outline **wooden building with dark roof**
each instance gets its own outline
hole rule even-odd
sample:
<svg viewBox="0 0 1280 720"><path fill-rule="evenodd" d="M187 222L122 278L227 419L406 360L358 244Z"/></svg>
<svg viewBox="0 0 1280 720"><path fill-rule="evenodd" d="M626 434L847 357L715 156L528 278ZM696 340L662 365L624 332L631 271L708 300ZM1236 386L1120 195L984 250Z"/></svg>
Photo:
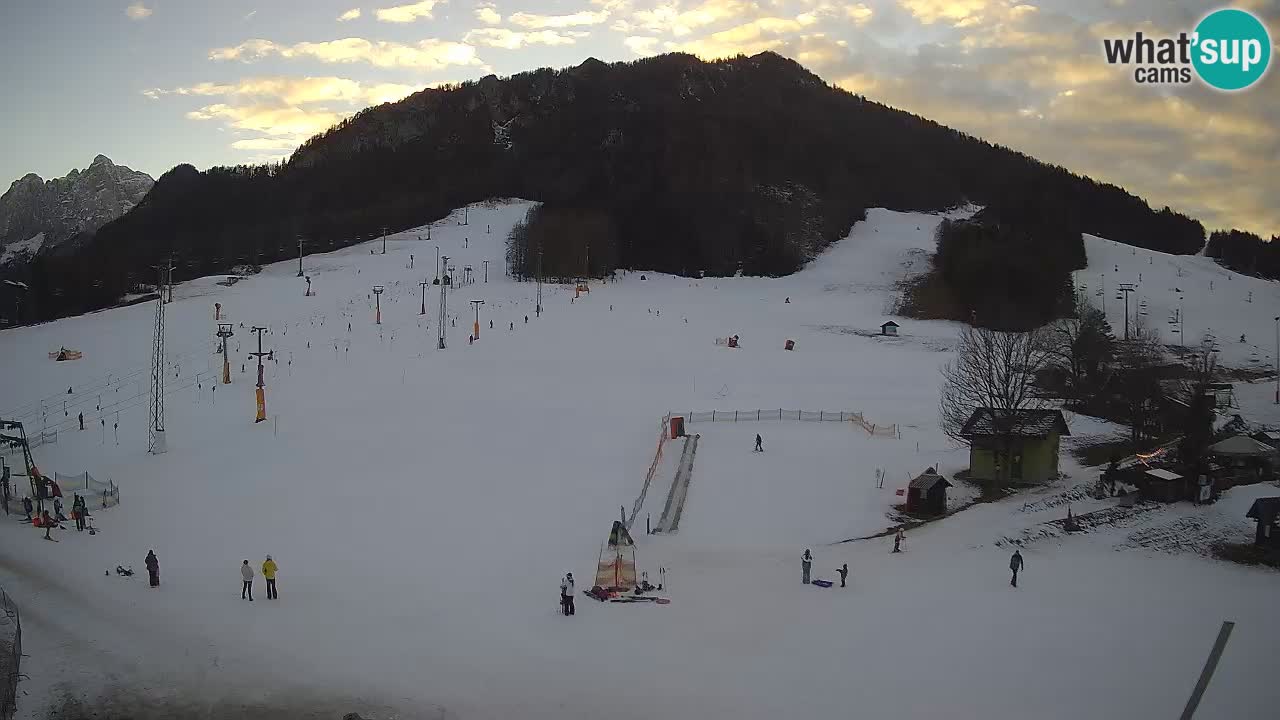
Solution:
<svg viewBox="0 0 1280 720"><path fill-rule="evenodd" d="M970 442L970 476L973 480L1018 484L1041 484L1056 478L1058 474L1060 438L1071 434L1060 410L1034 410L1000 411L990 408L977 408L966 422L960 434Z"/></svg>

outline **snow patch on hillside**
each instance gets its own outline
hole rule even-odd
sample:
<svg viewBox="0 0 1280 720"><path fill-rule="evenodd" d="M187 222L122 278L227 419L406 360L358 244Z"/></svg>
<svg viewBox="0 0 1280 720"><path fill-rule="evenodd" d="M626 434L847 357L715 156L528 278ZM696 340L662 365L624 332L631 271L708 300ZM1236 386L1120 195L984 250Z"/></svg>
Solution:
<svg viewBox="0 0 1280 720"><path fill-rule="evenodd" d="M1274 318L1280 305L1280 283L1235 273L1217 264L1211 257L1174 255L1126 245L1090 235L1084 235L1089 268L1074 273L1074 283L1096 307L1103 308L1118 337L1123 337L1125 318L1125 299L1118 289L1124 283L1135 288L1128 296L1129 323L1142 322L1158 332L1164 344L1194 348L1208 335L1216 339L1220 361L1223 366L1263 371L1275 367ZM1178 332L1185 323L1185 338Z"/></svg>
<svg viewBox="0 0 1280 720"><path fill-rule="evenodd" d="M0 251L0 264L6 263L21 256L32 256L36 254L43 245L45 240L45 233L41 232L27 239L12 243L5 247L2 253Z"/></svg>

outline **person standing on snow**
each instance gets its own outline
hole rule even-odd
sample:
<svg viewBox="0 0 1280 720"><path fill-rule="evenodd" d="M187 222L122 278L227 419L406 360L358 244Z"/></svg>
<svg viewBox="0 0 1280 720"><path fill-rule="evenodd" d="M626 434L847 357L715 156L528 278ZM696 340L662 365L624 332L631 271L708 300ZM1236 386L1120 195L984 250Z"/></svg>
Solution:
<svg viewBox="0 0 1280 720"><path fill-rule="evenodd" d="M50 533L52 526L55 524L53 519L50 516L47 510L44 510L41 515L41 525L45 528L46 532L44 539L48 540L52 540Z"/></svg>
<svg viewBox="0 0 1280 720"><path fill-rule="evenodd" d="M276 575L278 571L278 567L270 555L267 555L262 567L262 574L265 580L267 596L268 599L278 599L278 594L276 588Z"/></svg>
<svg viewBox="0 0 1280 720"><path fill-rule="evenodd" d="M901 543L905 536L904 531L902 526L899 526L895 532L893 553L898 553L902 552L900 547Z"/></svg>
<svg viewBox="0 0 1280 720"><path fill-rule="evenodd" d="M759 452L763 452L762 441L761 435L757 433L755 437L755 444L754 451Z"/></svg>
<svg viewBox="0 0 1280 720"><path fill-rule="evenodd" d="M1023 569L1025 564L1019 550L1015 550L1010 559L1010 568L1012 572L1012 577L1010 583L1012 587L1017 587L1017 579L1019 571Z"/></svg>
<svg viewBox="0 0 1280 720"><path fill-rule="evenodd" d="M810 577L813 560L813 557L810 550L807 547L802 557L802 565L803 575L802 584L810 584Z"/></svg>
<svg viewBox="0 0 1280 720"><path fill-rule="evenodd" d="M33 504L30 497L24 496L22 503L26 515L25 522L31 522L32 520Z"/></svg>
<svg viewBox="0 0 1280 720"><path fill-rule="evenodd" d="M84 423L84 417L82 412L78 413L79 429L81 431L85 430Z"/></svg>
<svg viewBox="0 0 1280 720"><path fill-rule="evenodd" d="M148 570L150 587L158 587L159 583L159 568L158 559L153 550L149 550L144 562L144 564Z"/></svg>
<svg viewBox="0 0 1280 720"><path fill-rule="evenodd" d="M571 572L563 578L560 586L561 596L561 602L565 616L575 615L574 598L575 583Z"/></svg>
<svg viewBox="0 0 1280 720"><path fill-rule="evenodd" d="M249 601L253 601L252 593L253 585L254 572L246 558L241 565L240 572L242 579L242 600L247 598Z"/></svg>
<svg viewBox="0 0 1280 720"><path fill-rule="evenodd" d="M848 566L846 562L837 570L840 576L840 587L846 587L846 581L848 573Z"/></svg>

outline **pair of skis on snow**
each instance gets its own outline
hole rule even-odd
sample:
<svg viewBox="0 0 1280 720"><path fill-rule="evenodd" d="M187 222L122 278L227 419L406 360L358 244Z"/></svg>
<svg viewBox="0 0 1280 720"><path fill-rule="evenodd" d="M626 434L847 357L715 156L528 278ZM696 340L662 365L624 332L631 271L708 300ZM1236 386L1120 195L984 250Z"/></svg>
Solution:
<svg viewBox="0 0 1280 720"><path fill-rule="evenodd" d="M643 596L619 596L621 597L611 598L607 602L616 603L629 603L652 602L656 604L663 605L670 604L670 599L657 597Z"/></svg>

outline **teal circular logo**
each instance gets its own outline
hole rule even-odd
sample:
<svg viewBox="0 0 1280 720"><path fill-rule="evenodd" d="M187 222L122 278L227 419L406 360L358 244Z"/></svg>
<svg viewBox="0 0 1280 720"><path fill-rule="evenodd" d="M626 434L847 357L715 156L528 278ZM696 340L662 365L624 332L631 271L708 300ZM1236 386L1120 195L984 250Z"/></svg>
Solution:
<svg viewBox="0 0 1280 720"><path fill-rule="evenodd" d="M1209 85L1219 90L1232 91L1244 89L1256 83L1266 72L1271 56L1271 41L1266 28L1255 16L1246 11L1231 8L1214 11L1201 20L1195 30L1192 53L1192 62L1200 78Z"/></svg>

